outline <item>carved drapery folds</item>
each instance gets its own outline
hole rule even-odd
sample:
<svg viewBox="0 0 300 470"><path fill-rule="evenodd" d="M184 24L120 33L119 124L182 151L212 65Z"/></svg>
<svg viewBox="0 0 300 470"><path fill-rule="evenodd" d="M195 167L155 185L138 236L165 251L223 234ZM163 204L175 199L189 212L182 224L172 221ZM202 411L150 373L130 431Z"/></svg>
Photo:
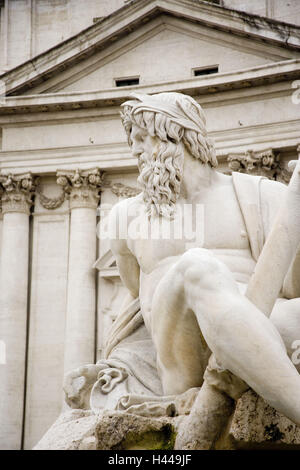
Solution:
<svg viewBox="0 0 300 470"><path fill-rule="evenodd" d="M249 150L243 153L229 154L227 158L228 164L231 171L239 172L266 177L270 179L279 181L284 183L288 183L292 174L280 165L280 155L272 149L265 149L267 150L257 151Z"/></svg>
<svg viewBox="0 0 300 470"><path fill-rule="evenodd" d="M83 207L84 208L91 208L96 209L100 198L99 193L103 179L103 175L97 167L93 169L83 170L75 169L77 170L61 170L57 172L57 184L61 186L66 196L70 201L70 209Z"/></svg>
<svg viewBox="0 0 300 470"><path fill-rule="evenodd" d="M0 175L1 191L2 211L3 213L12 212L20 212L25 213L29 215L31 206L33 203L32 199L34 194L35 188L35 184L34 179L31 173L23 173L25 174L11 175L13 174L4 175Z"/></svg>

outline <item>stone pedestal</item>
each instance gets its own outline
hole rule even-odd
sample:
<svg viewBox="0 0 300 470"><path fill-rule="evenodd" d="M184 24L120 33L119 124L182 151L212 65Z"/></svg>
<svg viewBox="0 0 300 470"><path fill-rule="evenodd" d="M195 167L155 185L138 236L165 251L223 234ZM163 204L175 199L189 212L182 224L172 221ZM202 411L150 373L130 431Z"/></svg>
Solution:
<svg viewBox="0 0 300 470"><path fill-rule="evenodd" d="M65 413L57 420L41 440L35 447L34 450L153 450L157 449L166 450L173 450L177 426L179 418L159 418L143 417L119 411L105 411L97 416L90 411L78 410L73 410Z"/></svg>
<svg viewBox="0 0 300 470"><path fill-rule="evenodd" d="M34 450L173 450L179 429L186 423L184 414L173 417L147 417L139 416L123 411L106 411L96 414L89 410L74 409L61 415L36 446ZM228 426L212 448L216 450L249 450L262 449L285 450L300 450L300 428L268 405L252 391L248 391L238 400L236 409ZM197 450L204 450L198 447Z"/></svg>
<svg viewBox="0 0 300 470"><path fill-rule="evenodd" d="M0 181L4 191L2 197L3 227L1 253L0 276L0 335L6 346L6 364L0 365L0 449L20 449L22 436L26 350L28 295L29 231L29 213L31 202L31 193L33 189L32 178L30 174L14 176L1 176Z"/></svg>

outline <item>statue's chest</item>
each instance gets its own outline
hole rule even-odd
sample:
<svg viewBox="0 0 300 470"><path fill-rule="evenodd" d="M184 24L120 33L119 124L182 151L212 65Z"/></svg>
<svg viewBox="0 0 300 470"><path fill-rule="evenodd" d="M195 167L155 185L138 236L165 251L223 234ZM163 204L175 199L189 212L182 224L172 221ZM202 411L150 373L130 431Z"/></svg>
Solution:
<svg viewBox="0 0 300 470"><path fill-rule="evenodd" d="M159 223L151 223L150 237L138 237L134 240L129 241L129 245L138 260L140 265L145 272L153 269L156 264L169 257L179 256L190 248L197 247L201 247L214 250L241 250L249 248L249 242L242 214L234 194L231 192L225 192L222 199L221 194L216 194L201 203L196 203L192 205L184 205L180 206L176 214L176 218L171 222L166 219L161 219Z"/></svg>
<svg viewBox="0 0 300 470"><path fill-rule="evenodd" d="M228 198L218 204L216 203L210 203L204 204L203 210L204 214L203 218L204 222L203 235L203 247L214 249L220 248L237 249L244 249L249 246L249 242L244 220L239 206L235 198Z"/></svg>

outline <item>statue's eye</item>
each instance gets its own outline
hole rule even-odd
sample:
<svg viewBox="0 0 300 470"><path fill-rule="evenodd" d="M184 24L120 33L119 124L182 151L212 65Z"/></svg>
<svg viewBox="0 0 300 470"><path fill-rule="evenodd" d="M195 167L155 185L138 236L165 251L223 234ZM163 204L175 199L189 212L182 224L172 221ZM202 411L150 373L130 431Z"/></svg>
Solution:
<svg viewBox="0 0 300 470"><path fill-rule="evenodd" d="M143 142L145 137L145 136L141 134L137 134L136 136L136 140L139 142Z"/></svg>

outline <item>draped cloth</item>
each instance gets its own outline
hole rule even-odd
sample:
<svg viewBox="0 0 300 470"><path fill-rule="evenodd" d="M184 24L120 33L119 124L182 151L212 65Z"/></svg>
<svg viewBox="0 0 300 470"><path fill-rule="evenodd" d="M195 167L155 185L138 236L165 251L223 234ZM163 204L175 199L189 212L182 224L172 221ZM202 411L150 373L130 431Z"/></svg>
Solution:
<svg viewBox="0 0 300 470"><path fill-rule="evenodd" d="M244 220L247 232L252 255L255 261L257 261L262 250L265 241L266 235L264 232L262 215L261 198L261 183L264 177L234 172L232 174L233 184L237 198Z"/></svg>
<svg viewBox="0 0 300 470"><path fill-rule="evenodd" d="M190 107L183 106L179 98L183 96L178 93L178 99L175 99L175 103L162 99L161 94L157 95L151 95L136 93L129 95L136 99L134 100L129 100L122 104L122 106L130 106L132 109L131 113L134 115L140 112L149 111L162 114L168 117L173 122L186 129L192 130L198 133L200 132L204 135L208 134L205 127L206 120L202 109L195 100L187 95L185 96L185 100L189 100L194 105L193 109ZM176 93L171 93L172 97L176 96Z"/></svg>

